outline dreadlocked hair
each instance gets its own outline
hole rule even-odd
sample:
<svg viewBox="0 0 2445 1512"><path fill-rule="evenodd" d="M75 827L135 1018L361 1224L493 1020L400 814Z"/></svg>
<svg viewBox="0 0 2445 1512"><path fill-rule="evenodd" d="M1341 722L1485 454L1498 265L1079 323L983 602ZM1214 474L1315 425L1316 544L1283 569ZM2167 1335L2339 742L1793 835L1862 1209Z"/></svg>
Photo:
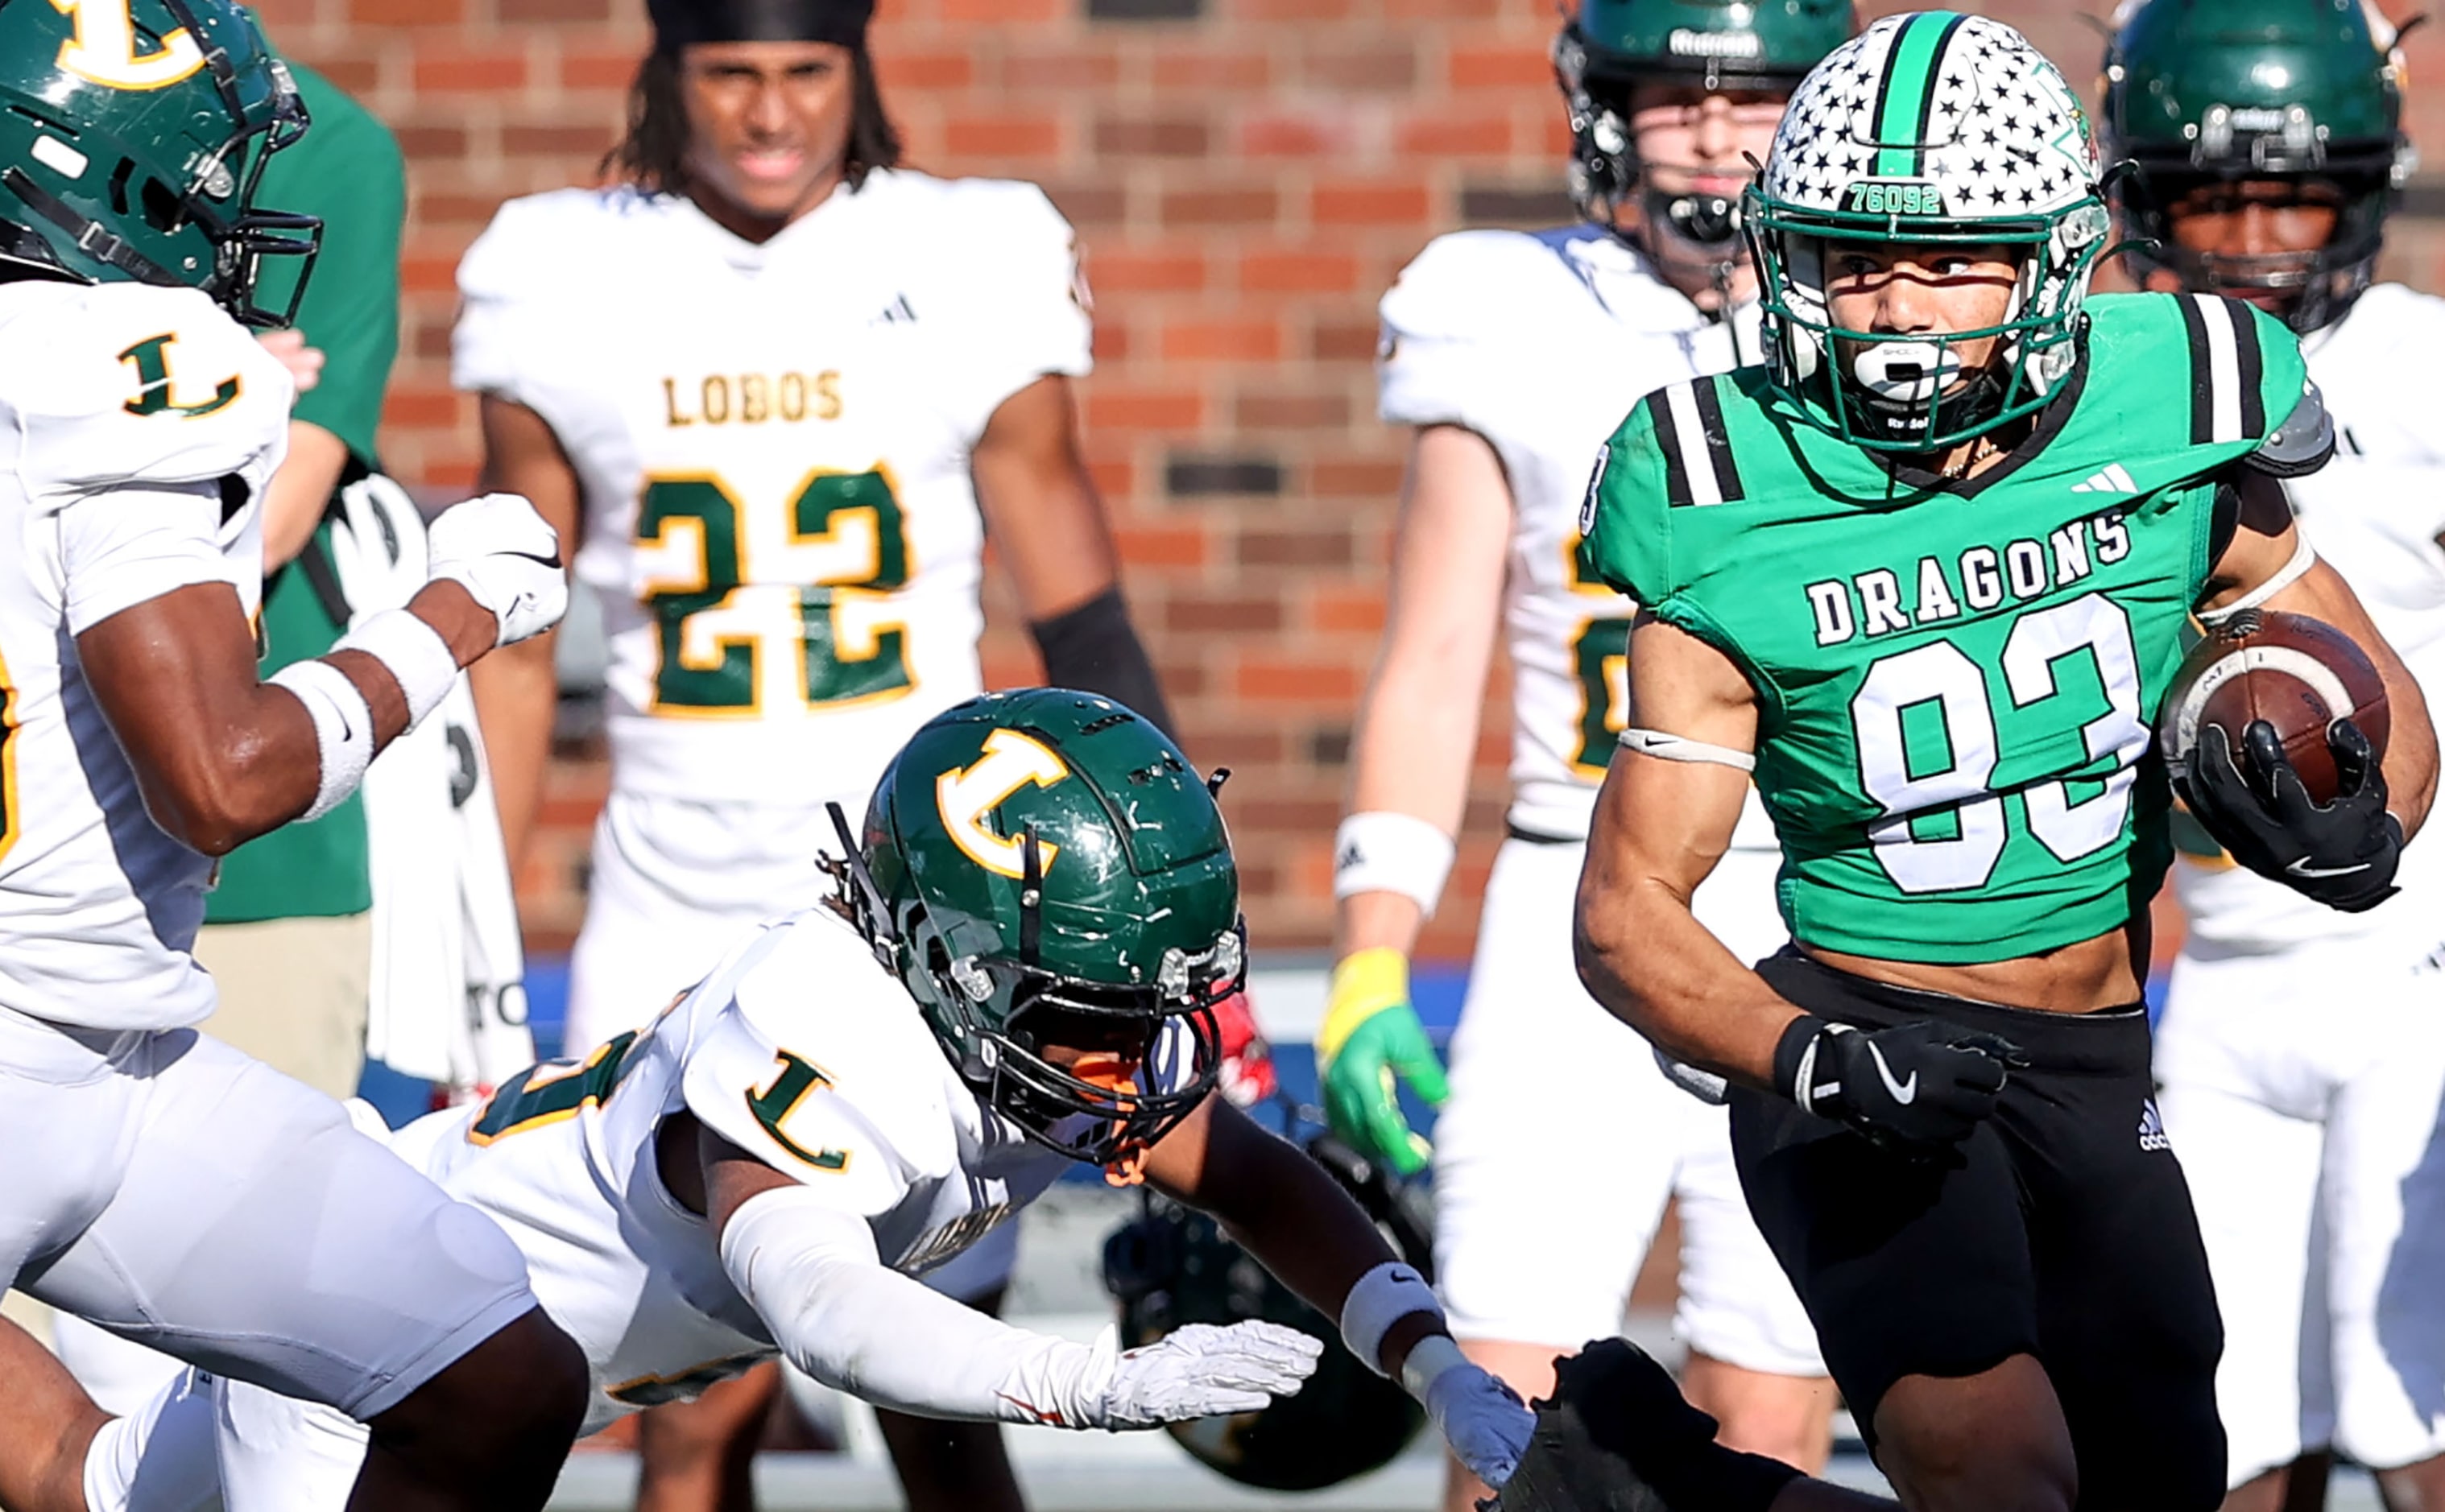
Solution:
<svg viewBox="0 0 2445 1512"><path fill-rule="evenodd" d="M626 133L600 162L600 172L653 194L679 194L684 192L687 124L680 80L680 61L676 50L654 49L643 60L628 95ZM885 108L868 51L862 44L850 49L852 101L850 127L843 163L844 177L852 191L860 187L871 169L899 166L904 141Z"/></svg>

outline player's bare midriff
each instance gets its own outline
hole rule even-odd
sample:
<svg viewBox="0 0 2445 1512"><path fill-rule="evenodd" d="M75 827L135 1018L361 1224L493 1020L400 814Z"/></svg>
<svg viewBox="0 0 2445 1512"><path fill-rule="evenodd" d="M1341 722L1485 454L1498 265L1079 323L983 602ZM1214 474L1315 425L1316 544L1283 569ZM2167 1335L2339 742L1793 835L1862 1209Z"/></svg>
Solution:
<svg viewBox="0 0 2445 1512"><path fill-rule="evenodd" d="M2010 1007L2068 1014L2081 1014L2125 1008L2140 1001L2150 943L2149 922L2144 912L2118 929L2044 953L1997 961L1965 964L1911 962L1881 960L1802 944L1805 954L1828 966L1876 981Z"/></svg>

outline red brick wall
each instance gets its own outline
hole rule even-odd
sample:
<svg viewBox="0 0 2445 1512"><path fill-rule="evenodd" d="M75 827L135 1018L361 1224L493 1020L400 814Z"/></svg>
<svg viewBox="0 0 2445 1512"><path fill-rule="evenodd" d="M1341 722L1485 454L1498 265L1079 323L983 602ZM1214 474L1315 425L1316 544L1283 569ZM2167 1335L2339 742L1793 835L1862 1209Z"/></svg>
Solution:
<svg viewBox="0 0 2445 1512"><path fill-rule="evenodd" d="M1557 16L1551 0L886 0L874 37L886 95L922 168L1041 180L1081 231L1098 300L1098 373L1085 387L1089 453L1122 533L1131 595L1198 759L1236 769L1229 797L1260 947L1316 945L1329 932L1328 856L1352 711L1372 654L1403 439L1372 420L1373 300L1430 235L1474 220L1549 217L1567 139L1543 56ZM395 472L416 486L462 488L477 461L472 402L448 389L447 354L455 259L504 196L589 179L621 118L624 90L645 38L640 0L267 0L262 9L280 46L324 69L394 124L412 163L405 335L382 441ZM565 942L576 923L586 830L602 787L600 763L573 760L556 774L550 831L520 882L538 943ZM1500 686L1489 697L1461 869L1428 948L1465 955L1502 811L1506 723ZM2060 2L2017 0L1981 8L2023 25L2083 84L2096 72L2097 34ZM1033 677L1033 655L997 593L989 669L1003 681ZM2422 273L2437 262L2438 239L2421 229L2408 237ZM1089 19L1097 12L1202 12L1198 19ZM2445 61L2445 35L2416 34Z"/></svg>

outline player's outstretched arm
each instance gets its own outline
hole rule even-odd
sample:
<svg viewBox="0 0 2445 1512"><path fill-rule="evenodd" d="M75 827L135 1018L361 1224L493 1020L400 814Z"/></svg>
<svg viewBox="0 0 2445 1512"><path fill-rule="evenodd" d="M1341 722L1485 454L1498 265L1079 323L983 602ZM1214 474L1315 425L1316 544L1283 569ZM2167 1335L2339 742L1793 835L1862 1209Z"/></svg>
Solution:
<svg viewBox="0 0 2445 1512"><path fill-rule="evenodd" d="M1150 661L1127 611L1120 588L1118 552L1102 504L1079 450L1073 392L1067 377L1049 373L1002 401L971 453L971 476L987 531L1009 568L1023 613L1043 661L1047 684L1100 694L1125 704L1177 738L1177 729Z"/></svg>
<svg viewBox="0 0 2445 1512"><path fill-rule="evenodd" d="M2383 682L2391 713L2391 734L2381 764L2386 810L2399 822L2405 840L2418 832L2434 801L2438 771L2437 738L2419 685L2371 620L2349 584L2329 565L2307 554L2281 482L2248 467L2233 470L2242 495L2238 522L2231 541L2214 566L2200 609L2210 616L2246 603L2320 620L2345 633L2370 659Z"/></svg>
<svg viewBox="0 0 2445 1512"><path fill-rule="evenodd" d="M195 849L216 856L291 819L326 813L356 788L375 754L439 704L461 669L497 644L524 640L557 620L567 601L552 533L521 499L496 495L446 511L429 532L429 582L403 610L383 611L350 631L327 656L292 663L265 682L257 678L254 639L237 595L226 581L199 581L178 544L220 510L215 490L137 494L129 490L99 495L65 511L159 512L154 529L67 522L62 531L72 627L87 593L114 607L76 631L78 657L96 700L126 754L156 824ZM129 588L167 573L190 580L140 599Z"/></svg>
<svg viewBox="0 0 2445 1512"><path fill-rule="evenodd" d="M789 1359L817 1380L882 1407L922 1416L1029 1423L1071 1428L1135 1429L1201 1417L1261 1409L1276 1396L1292 1394L1313 1371L1321 1347L1298 1331L1264 1322L1178 1329L1156 1345L1122 1353L1111 1329L1091 1346L1012 1328L882 1264L867 1220L829 1193L798 1183L701 1127L697 1136L708 1218L716 1226L724 1269Z"/></svg>
<svg viewBox="0 0 2445 1512"><path fill-rule="evenodd" d="M557 704L554 649L557 632L547 632L484 659L470 674L509 862L513 874L520 863L539 803ZM483 489L526 496L565 545L564 561L572 562L581 540L582 516L579 483L574 469L547 421L532 408L490 392L481 397L479 410L484 454L479 482Z"/></svg>
<svg viewBox="0 0 2445 1512"><path fill-rule="evenodd" d="M1425 1408L1459 1459L1489 1485L1502 1485L1525 1449L1533 1420L1522 1403L1495 1378L1459 1354L1432 1290L1413 1268L1400 1262L1354 1200L1309 1156L1260 1128L1225 1098L1211 1096L1149 1151L1144 1170L1150 1183L1168 1195L1213 1215L1239 1243L1316 1309L1339 1320L1345 1343L1363 1363L1401 1383Z"/></svg>
<svg viewBox="0 0 2445 1512"><path fill-rule="evenodd" d="M1689 900L1727 849L1749 783L1747 765L1758 723L1754 691L1725 653L1674 626L1642 615L1632 635L1633 722L1598 796L1577 900L1575 938L1580 979L1597 1000L1676 1059L1756 1088L1773 1089L1776 1044L1800 1012L1745 966L1694 918Z"/></svg>
<svg viewBox="0 0 2445 1512"><path fill-rule="evenodd" d="M1447 876L1464 813L1486 675L1498 628L1515 509L1500 458L1484 437L1453 425L1432 425L1414 430L1394 540L1387 622L1377 660L1354 720L1351 794L1334 846L1338 956L1317 1049L1323 1103L1336 1134L1405 1175L1424 1168L1431 1152L1401 1111L1393 1082L1405 1081L1431 1105L1446 1094L1443 1071L1409 1002L1409 958Z"/></svg>

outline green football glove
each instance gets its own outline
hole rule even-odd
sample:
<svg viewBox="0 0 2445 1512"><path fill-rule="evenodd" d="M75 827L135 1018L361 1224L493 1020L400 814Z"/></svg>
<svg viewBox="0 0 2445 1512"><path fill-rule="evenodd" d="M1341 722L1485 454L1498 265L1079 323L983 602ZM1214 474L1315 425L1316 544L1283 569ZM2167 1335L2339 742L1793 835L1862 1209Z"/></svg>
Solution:
<svg viewBox="0 0 2445 1512"><path fill-rule="evenodd" d="M1334 1132L1366 1156L1407 1177L1426 1168L1431 1154L1431 1145L1410 1127L1397 1101L1397 1083L1405 1082L1426 1102L1439 1107L1449 1095L1445 1072L1409 1001L1407 958L1399 951L1380 946L1354 952L1337 963L1332 978L1327 1015L1315 1044L1327 1118Z"/></svg>

